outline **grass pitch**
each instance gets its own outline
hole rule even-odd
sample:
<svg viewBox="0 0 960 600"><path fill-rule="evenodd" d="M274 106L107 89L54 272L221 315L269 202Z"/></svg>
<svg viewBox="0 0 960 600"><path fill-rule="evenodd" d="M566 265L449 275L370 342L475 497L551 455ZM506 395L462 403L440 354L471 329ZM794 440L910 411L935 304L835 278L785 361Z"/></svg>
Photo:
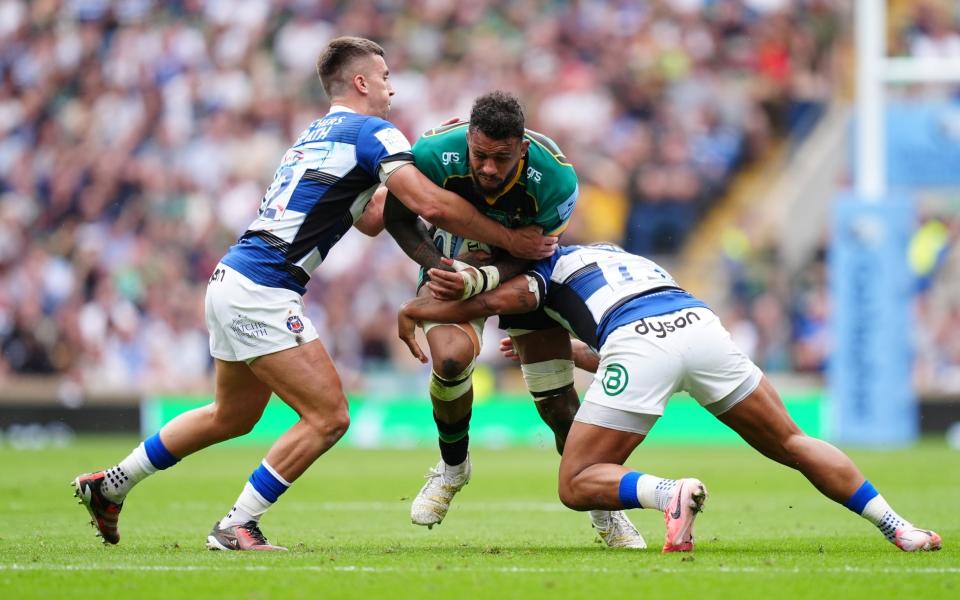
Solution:
<svg viewBox="0 0 960 600"><path fill-rule="evenodd" d="M746 447L703 448L641 447L628 463L636 469L670 477L697 476L705 482L712 494L696 526L697 549L693 555L662 555L663 515L654 511L631 511L631 517L652 547L646 551L608 550L595 538L586 516L562 508L555 494L558 457L549 449L474 450L472 481L457 498L444 523L430 530L409 524L409 503L436 457L436 451L366 451L335 449L319 460L264 518L263 527L272 542L289 546L290 553L215 553L204 549L206 532L228 510L265 448L236 445L209 449L142 483L129 497L121 517L121 545L104 548L93 534L86 511L73 500L69 483L77 473L112 465L138 441L131 439L85 439L67 448L26 452L0 448L4 476L0 485L0 505L6 518L0 537L0 595L4 598L179 598L531 598L686 597L823 598L960 597L960 521L960 453L933 441L909 450L851 453L856 461L895 508L918 525L936 529L944 538L944 551L906 555L887 543L870 524L820 496L799 474L765 460Z"/></svg>

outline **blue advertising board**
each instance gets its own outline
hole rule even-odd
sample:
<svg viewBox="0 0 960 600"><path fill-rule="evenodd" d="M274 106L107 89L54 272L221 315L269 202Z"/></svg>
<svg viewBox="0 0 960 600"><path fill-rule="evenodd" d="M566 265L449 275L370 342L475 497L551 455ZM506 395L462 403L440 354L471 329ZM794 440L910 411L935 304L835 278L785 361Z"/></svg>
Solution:
<svg viewBox="0 0 960 600"><path fill-rule="evenodd" d="M912 386L912 317L913 281L907 262L908 242L915 226L913 204L906 195L891 195L877 202L867 202L853 194L839 196L835 205L830 256L830 284L833 294L832 328L834 347L828 369L828 394L831 410L827 425L831 438L846 444L878 446L908 443L916 438L918 431L918 408Z"/></svg>

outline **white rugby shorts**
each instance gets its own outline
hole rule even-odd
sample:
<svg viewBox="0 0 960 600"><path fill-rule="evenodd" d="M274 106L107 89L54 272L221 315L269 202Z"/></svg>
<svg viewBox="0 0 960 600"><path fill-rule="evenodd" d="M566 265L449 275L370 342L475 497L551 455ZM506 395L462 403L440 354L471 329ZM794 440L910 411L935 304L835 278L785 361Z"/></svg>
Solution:
<svg viewBox="0 0 960 600"><path fill-rule="evenodd" d="M688 308L671 313L643 319L617 329L609 335L600 351L600 364L576 420L610 428L645 433L663 412L670 397L678 391L686 391L713 414L721 414L750 394L760 383L762 372L734 343L716 315L706 308ZM611 418L622 413L623 419ZM644 415L640 420L630 415Z"/></svg>
<svg viewBox="0 0 960 600"><path fill-rule="evenodd" d="M302 297L296 292L283 288L266 287L255 283L229 266L219 263L210 279L205 298L205 319L209 334L210 353L213 357L226 361L240 361L251 362L256 358L307 343L319 337L314 325L305 315Z"/></svg>

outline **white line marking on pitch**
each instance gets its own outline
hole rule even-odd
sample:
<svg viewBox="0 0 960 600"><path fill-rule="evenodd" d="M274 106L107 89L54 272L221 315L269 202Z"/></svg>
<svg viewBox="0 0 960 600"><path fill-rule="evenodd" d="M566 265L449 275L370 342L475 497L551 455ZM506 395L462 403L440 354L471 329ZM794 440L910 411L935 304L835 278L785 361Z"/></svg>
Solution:
<svg viewBox="0 0 960 600"><path fill-rule="evenodd" d="M285 510L335 511L396 511L400 512L408 511L412 498L390 502L377 501L311 502L292 502L284 504ZM488 502L475 501L457 503L456 510L464 512L512 511L521 512L573 512L558 502L518 501L492 501ZM222 507L222 503L186 502L172 502L165 506L173 509L184 510L206 509L212 506Z"/></svg>
<svg viewBox="0 0 960 600"><path fill-rule="evenodd" d="M441 570L445 572L525 574L560 574L575 573L598 574L622 574L640 571L654 573L727 573L731 574L752 573L797 574L823 573L894 574L960 574L960 567L881 567L873 568L849 566L820 568L798 567L789 568L767 567L704 567L691 565L683 568L657 566L617 569L606 568L572 567L555 568L550 567L445 567ZM380 567L357 565L320 566L244 565L54 565L38 563L22 564L0 564L0 571L74 571L79 572L94 571L210 572L214 571L265 572L275 571L292 572L334 572L383 573L437 573L436 567L411 568L407 567Z"/></svg>

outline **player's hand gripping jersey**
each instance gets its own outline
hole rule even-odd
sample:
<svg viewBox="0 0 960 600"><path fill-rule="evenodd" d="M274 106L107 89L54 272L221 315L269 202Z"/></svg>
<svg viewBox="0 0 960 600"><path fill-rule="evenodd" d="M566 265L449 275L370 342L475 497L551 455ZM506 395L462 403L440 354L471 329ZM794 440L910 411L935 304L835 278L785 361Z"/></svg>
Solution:
<svg viewBox="0 0 960 600"><path fill-rule="evenodd" d="M310 274L322 261L332 247L358 219L379 184L398 168L412 162L411 147L405 136L389 122L374 116L361 115L342 107L334 107L330 114L313 122L285 154L271 184L263 197L257 218L221 261L260 285L284 288L303 294Z"/></svg>
<svg viewBox="0 0 960 600"><path fill-rule="evenodd" d="M566 229L578 197L578 182L574 168L551 139L537 132L525 130L524 138L530 142L527 154L520 162L516 171L503 189L493 197L485 196L473 182L469 164L466 134L469 126L469 122L461 122L431 130L422 136L413 147L415 163L424 175L439 186L456 193L470 202L482 213L508 227L514 228L532 224L541 225L544 235L558 235ZM487 246L476 241L464 239L439 229L433 229L432 233L434 241L441 253L452 258L476 249L490 250Z"/></svg>

